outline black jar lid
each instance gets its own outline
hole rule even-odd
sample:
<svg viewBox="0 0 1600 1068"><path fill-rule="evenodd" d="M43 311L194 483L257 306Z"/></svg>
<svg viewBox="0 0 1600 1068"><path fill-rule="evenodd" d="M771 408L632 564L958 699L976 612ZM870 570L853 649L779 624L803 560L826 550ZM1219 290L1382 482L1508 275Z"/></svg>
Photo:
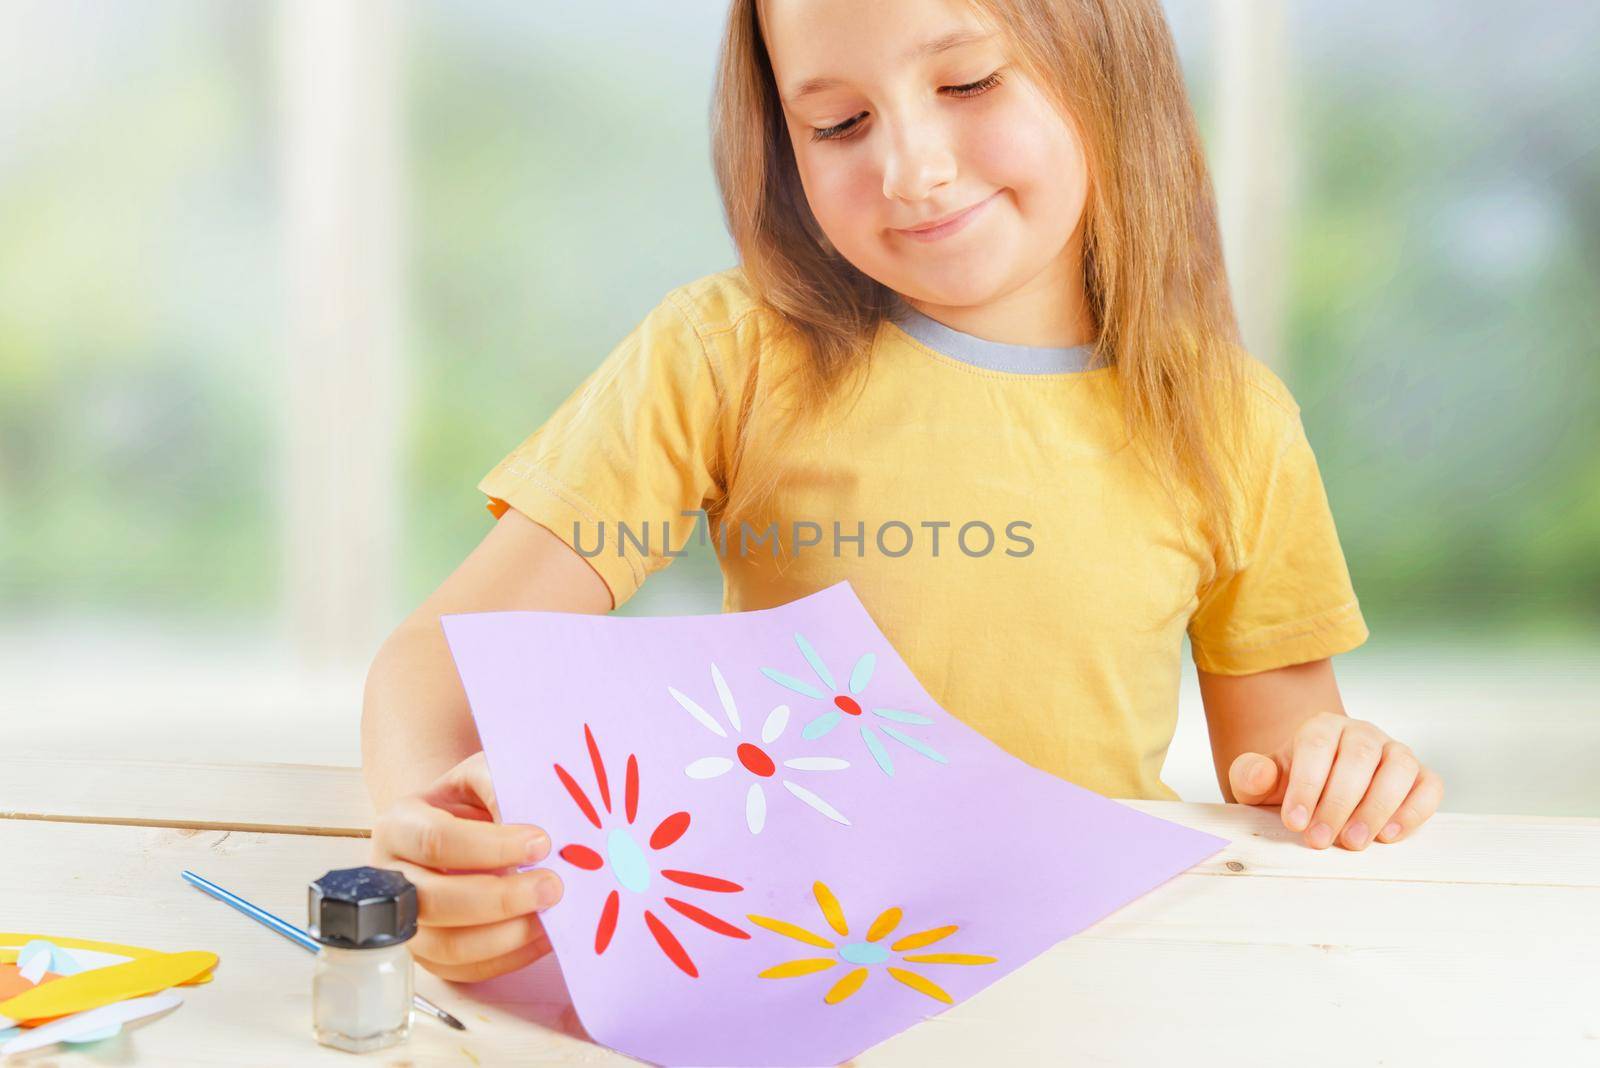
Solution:
<svg viewBox="0 0 1600 1068"><path fill-rule="evenodd" d="M404 943L416 933L418 907L415 886L399 871L367 867L332 870L308 886L308 896L310 935L322 944L341 948L377 948Z"/></svg>

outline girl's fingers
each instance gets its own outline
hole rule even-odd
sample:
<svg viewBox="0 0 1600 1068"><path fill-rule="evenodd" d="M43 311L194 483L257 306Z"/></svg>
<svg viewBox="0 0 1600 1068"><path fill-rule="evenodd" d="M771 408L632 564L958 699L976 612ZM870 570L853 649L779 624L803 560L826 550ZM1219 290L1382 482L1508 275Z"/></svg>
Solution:
<svg viewBox="0 0 1600 1068"><path fill-rule="evenodd" d="M559 901L565 888L556 872L545 869L500 874L445 874L398 860L390 863L403 872L418 891L418 923L439 927L465 927L497 922L545 909Z"/></svg>
<svg viewBox="0 0 1600 1068"><path fill-rule="evenodd" d="M1419 763L1407 746L1391 740L1383 746L1380 763L1364 798L1349 819L1340 837L1341 845L1348 849L1361 850L1373 840L1375 833L1383 829L1406 798L1416 782L1420 768Z"/></svg>
<svg viewBox="0 0 1600 1068"><path fill-rule="evenodd" d="M435 870L492 871L543 860L550 850L549 837L542 829L526 825L507 825L463 818L432 805L419 796L400 799L378 819L373 831L374 849L381 861L384 855Z"/></svg>
<svg viewBox="0 0 1600 1068"><path fill-rule="evenodd" d="M1308 827L1311 815L1323 793L1338 748L1340 736L1347 722L1346 717L1330 714L1317 716L1303 724L1294 740L1287 787L1283 799L1281 814L1285 826L1294 831L1303 831Z"/></svg>
<svg viewBox="0 0 1600 1068"><path fill-rule="evenodd" d="M478 982L514 971L532 963L550 951L549 939L542 933L524 945L498 957L467 964L447 964L418 957L418 963L434 974L446 980L456 982Z"/></svg>
<svg viewBox="0 0 1600 1068"><path fill-rule="evenodd" d="M1306 836L1307 843L1313 848L1322 849L1330 845L1344 827L1352 812L1366 794L1382 756L1383 745L1388 739L1370 725L1351 721L1341 735L1336 758Z"/></svg>
<svg viewBox="0 0 1600 1068"><path fill-rule="evenodd" d="M410 944L412 954L418 960L448 967L478 965L501 958L534 944L548 944L542 924L537 915L527 915L491 924L468 927L438 927L420 926Z"/></svg>
<svg viewBox="0 0 1600 1068"><path fill-rule="evenodd" d="M1409 794L1378 835L1380 842L1393 843L1406 837L1434 814L1442 800L1443 792L1442 779L1430 769L1424 767L1420 771Z"/></svg>
<svg viewBox="0 0 1600 1068"><path fill-rule="evenodd" d="M1231 763L1229 771L1229 783L1234 798L1238 803L1250 805L1270 805L1280 803L1288 778L1274 757L1258 753L1242 753Z"/></svg>
<svg viewBox="0 0 1600 1068"><path fill-rule="evenodd" d="M492 781L484 753L480 751L460 762L437 781L421 796L434 806L460 812L463 808L484 811L497 823L500 817Z"/></svg>

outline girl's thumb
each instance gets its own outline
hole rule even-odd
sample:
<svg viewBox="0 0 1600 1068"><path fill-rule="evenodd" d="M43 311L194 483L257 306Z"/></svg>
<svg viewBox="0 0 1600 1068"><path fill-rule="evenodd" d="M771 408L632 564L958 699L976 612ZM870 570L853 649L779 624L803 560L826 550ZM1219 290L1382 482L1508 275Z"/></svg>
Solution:
<svg viewBox="0 0 1600 1068"><path fill-rule="evenodd" d="M1246 752L1238 756L1231 765L1229 771L1230 785L1236 802L1252 805L1268 805L1281 803L1287 783L1285 771L1273 757L1258 753Z"/></svg>

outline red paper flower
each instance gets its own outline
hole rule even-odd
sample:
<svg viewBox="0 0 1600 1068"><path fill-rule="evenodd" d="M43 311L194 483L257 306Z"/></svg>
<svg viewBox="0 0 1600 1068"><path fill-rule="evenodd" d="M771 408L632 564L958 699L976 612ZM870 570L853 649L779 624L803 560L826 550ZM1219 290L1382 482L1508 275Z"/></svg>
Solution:
<svg viewBox="0 0 1600 1068"><path fill-rule="evenodd" d="M559 849L559 855L571 865L590 872L609 867L618 886L632 895L645 895L656 876L685 888L718 893L741 893L741 885L714 876L670 868L655 869L645 848L638 843L631 829L637 816L639 796L639 771L635 754L628 755L623 798L624 824L612 819L612 799L605 765L590 727L585 723L584 734L605 819L580 785L559 763L554 765L555 773L583 815L598 830L606 830L605 823L614 823L604 842L605 858L595 849L574 842ZM688 976L698 977L698 970L683 944L656 913L646 906L642 912L644 925L667 958ZM696 905L672 896L662 897L664 905L710 931L730 938L749 939L748 933ZM688 811L677 811L660 820L647 839L649 851L665 851L683 837L691 823ZM618 888L613 888L606 897L597 925L594 945L596 954L603 954L613 938L623 899Z"/></svg>

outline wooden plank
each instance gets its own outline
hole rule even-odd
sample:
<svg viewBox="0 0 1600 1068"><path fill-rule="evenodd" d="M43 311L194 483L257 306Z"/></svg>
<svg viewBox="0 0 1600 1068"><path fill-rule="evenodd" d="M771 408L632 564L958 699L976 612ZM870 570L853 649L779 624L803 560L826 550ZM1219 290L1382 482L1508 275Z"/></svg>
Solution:
<svg viewBox="0 0 1600 1068"><path fill-rule="evenodd" d="M219 763L39 756L0 756L0 818L89 822L352 836L368 836L373 814L357 768L290 764Z"/></svg>
<svg viewBox="0 0 1600 1068"><path fill-rule="evenodd" d="M1571 817L1497 816L1440 812L1409 840L1393 845L1375 844L1357 853L1337 848L1319 851L1301 845L1301 836L1284 828L1277 810L1234 805L1154 801L1126 801L1132 808L1231 840L1228 847L1197 869L1217 875L1278 877L1293 876L1398 881L1499 883L1513 885L1600 886L1600 819Z"/></svg>
<svg viewBox="0 0 1600 1068"><path fill-rule="evenodd" d="M1475 952L1468 937L1451 950L1419 952L1391 947L1356 953L1337 947L1199 942L1177 944L1080 936L1064 943L945 1014L926 1021L859 1059L862 1064L929 1065L1185 1065L1196 1064L1328 1066L1389 1065L1595 1064L1600 1024L1593 1002L1552 984L1550 958L1536 953L1510 957ZM1370 884L1346 882L1343 889L1367 908L1377 907ZM1562 960L1559 984L1580 982L1576 959Z"/></svg>
<svg viewBox="0 0 1600 1068"><path fill-rule="evenodd" d="M366 836L373 818L358 768L283 764L229 764L0 756L0 814L19 818ZM1391 881L1460 882L1592 887L1600 884L1600 819L1439 814L1413 839L1395 846L1375 845L1360 853L1310 850L1282 826L1274 809L1176 802L1129 801L1133 808L1229 839L1232 844L1197 870L1219 876L1338 878Z"/></svg>
<svg viewBox="0 0 1600 1068"><path fill-rule="evenodd" d="M1240 1063L1268 1063L1292 1051L1295 1064L1506 1062L1587 1063L1600 1047L1600 1000L1593 998L1593 977L1600 969L1600 891L1593 887L1423 882L1288 876L1228 879L1185 874L1051 950L971 999L862 1055L856 1063L873 1066L990 1063L1151 1064L1224 1057ZM323 871L364 861L365 843L347 838L0 820L0 895L8 927L178 949L214 949L223 959L215 982L183 991L189 1004L91 1054L65 1053L51 1063L85 1065L114 1060L166 1065L348 1063L348 1058L316 1046L308 1035L310 956L180 882L177 872L187 866L293 920L303 919L305 883ZM472 986L447 984L419 971L419 990L468 1022L465 1036L419 1018L410 1043L379 1058L385 1064L634 1063L588 1043L549 958L523 973ZM1264 842L1262 866L1293 845Z"/></svg>

